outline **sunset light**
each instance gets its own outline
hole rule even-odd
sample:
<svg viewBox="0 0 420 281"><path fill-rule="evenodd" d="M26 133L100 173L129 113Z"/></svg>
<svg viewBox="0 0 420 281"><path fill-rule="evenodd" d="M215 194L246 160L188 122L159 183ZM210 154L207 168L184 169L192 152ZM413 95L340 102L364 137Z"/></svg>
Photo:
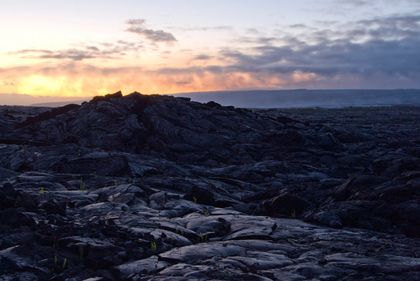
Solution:
<svg viewBox="0 0 420 281"><path fill-rule="evenodd" d="M54 1L33 2L21 0L1 2L0 34L3 39L0 48L0 94L23 94L35 96L86 97L122 90L126 93L137 91L147 94L157 93L164 94L200 91L260 89L341 89L364 88L368 89L420 88L420 2L410 0L396 1L313 1L301 0L291 3L269 0L260 2L208 1L193 2L187 1L102 1L100 5L95 1L61 3Z"/></svg>

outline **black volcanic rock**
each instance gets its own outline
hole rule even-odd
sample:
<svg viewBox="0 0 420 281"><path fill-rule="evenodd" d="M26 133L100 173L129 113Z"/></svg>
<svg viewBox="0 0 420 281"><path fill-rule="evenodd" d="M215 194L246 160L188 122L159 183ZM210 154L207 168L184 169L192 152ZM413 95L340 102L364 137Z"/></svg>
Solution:
<svg viewBox="0 0 420 281"><path fill-rule="evenodd" d="M28 118L17 126L18 128L30 125L50 119L51 119L59 115L65 114L67 112L71 110L79 108L81 106L74 104L70 104L65 106L57 108L54 108L49 111L46 111L37 115L33 117Z"/></svg>
<svg viewBox="0 0 420 281"><path fill-rule="evenodd" d="M297 215L301 215L309 206L309 202L302 198L301 197L289 194L280 195L262 203L262 210L263 214L274 217L280 215L296 217Z"/></svg>
<svg viewBox="0 0 420 281"><path fill-rule="evenodd" d="M20 135L21 140L44 142L57 144L64 143L74 143L80 146L153 155L181 162L209 161L237 163L245 158L262 157L254 152L247 152L249 145L262 144L261 136L257 132L261 130L273 130L280 124L266 118L259 119L249 112L244 111L240 114L225 107L219 107L215 108L212 104L204 105L170 97L146 96L136 93L123 97L118 93L102 97L95 97L92 101L70 111L63 108L62 114L56 115L59 110L55 109L54 112L44 113L20 124L15 132ZM241 152L242 157L238 157L237 153ZM47 119L43 116L56 117Z"/></svg>
<svg viewBox="0 0 420 281"><path fill-rule="evenodd" d="M101 97L96 97L80 106L71 105L57 109L14 107L0 107L0 272L4 280L214 280L420 280L420 273L420 217L420 150L419 107L270 110L253 110L221 106L214 102L203 104L169 96L145 96L136 92L126 96L119 92Z"/></svg>

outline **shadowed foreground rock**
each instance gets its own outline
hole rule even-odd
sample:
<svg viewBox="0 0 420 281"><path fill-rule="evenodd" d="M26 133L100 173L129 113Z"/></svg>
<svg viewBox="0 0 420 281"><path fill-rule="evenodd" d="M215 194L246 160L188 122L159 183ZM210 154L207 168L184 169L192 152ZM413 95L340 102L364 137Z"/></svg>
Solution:
<svg viewBox="0 0 420 281"><path fill-rule="evenodd" d="M0 107L0 280L420 280L420 131L418 124L420 109L416 107L272 110L252 110L221 106L213 102L202 104L168 96L145 96L135 93L123 97L120 93L95 98L88 103L57 108Z"/></svg>

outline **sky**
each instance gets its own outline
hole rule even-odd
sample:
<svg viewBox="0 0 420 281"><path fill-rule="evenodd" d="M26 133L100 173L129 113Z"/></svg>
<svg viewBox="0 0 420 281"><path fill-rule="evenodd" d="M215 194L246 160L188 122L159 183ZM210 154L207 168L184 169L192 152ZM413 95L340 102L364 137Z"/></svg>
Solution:
<svg viewBox="0 0 420 281"><path fill-rule="evenodd" d="M122 91L126 94L136 91L146 94L166 94L201 91L268 89L379 89L420 88L420 0L412 0L199 0L121 0L115 1L69 0L0 0L0 93L59 97L87 97Z"/></svg>

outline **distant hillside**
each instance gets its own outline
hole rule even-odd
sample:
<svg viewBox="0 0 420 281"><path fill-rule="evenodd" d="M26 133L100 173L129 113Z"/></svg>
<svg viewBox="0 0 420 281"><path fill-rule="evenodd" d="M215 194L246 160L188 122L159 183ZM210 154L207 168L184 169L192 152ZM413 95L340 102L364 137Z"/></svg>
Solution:
<svg viewBox="0 0 420 281"><path fill-rule="evenodd" d="M70 104L80 104L86 101L88 101L88 99L84 100L82 99L78 99L80 100L68 101L55 102L51 102L41 103L31 104L31 106L44 107L61 107Z"/></svg>
<svg viewBox="0 0 420 281"><path fill-rule="evenodd" d="M240 91L225 91L203 92L198 92L174 94L176 96L190 97L194 101L203 102L214 101L223 105L232 105L237 107L254 108L286 108L315 107L336 108L354 106L375 106L398 105L420 105L420 89L375 90L311 90L300 89L296 90L262 90Z"/></svg>
<svg viewBox="0 0 420 281"><path fill-rule="evenodd" d="M0 105L16 105L31 106L54 107L58 107L73 103L79 104L83 102L83 101L87 101L91 99L91 97L85 97L87 98L79 97L54 97L46 96L36 97L24 94L0 94Z"/></svg>
<svg viewBox="0 0 420 281"><path fill-rule="evenodd" d="M312 107L335 108L354 106L376 106L399 105L420 105L420 89L373 90L312 90L299 89L295 90L259 90L237 91L223 91L201 92L179 93L172 95L178 97L190 97L193 101L204 102L214 101L223 105L232 105L236 107L251 108L293 108ZM20 105L29 106L58 107L73 103L74 104L80 104L91 99L90 97L82 98L72 97L34 97L29 95L11 94L0 94L0 105Z"/></svg>

